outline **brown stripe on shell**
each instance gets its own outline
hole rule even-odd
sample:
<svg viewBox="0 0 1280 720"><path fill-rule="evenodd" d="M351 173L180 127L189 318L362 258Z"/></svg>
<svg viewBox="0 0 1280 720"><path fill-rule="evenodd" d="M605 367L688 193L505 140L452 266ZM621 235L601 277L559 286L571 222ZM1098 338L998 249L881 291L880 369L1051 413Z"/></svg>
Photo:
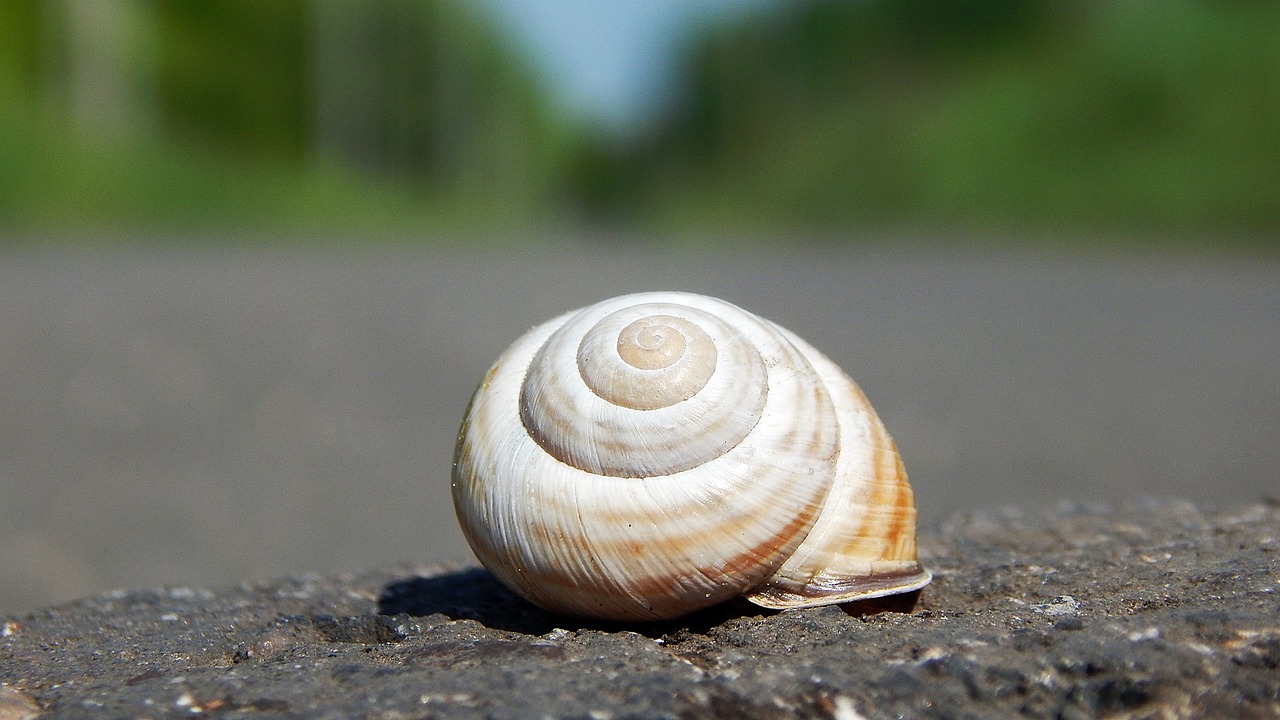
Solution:
<svg viewBox="0 0 1280 720"><path fill-rule="evenodd" d="M848 544L838 550L839 554L851 558L866 559L872 561L914 559L914 552L910 558L904 558L896 541L907 528L914 532L915 513L909 512L911 501L909 490L904 495L903 486L896 476L888 481L880 480L874 483L872 493L859 508L862 521ZM896 542L888 541L891 535Z"/></svg>
<svg viewBox="0 0 1280 720"><path fill-rule="evenodd" d="M855 384L852 389L870 420L869 427L871 432L873 480L870 484L869 493L860 504L862 522L852 536L854 540L839 552L843 555L878 560L915 560L915 520L914 499L896 446L879 420L862 390ZM900 541L905 531L911 538L910 548L902 547Z"/></svg>
<svg viewBox="0 0 1280 720"><path fill-rule="evenodd" d="M736 587L731 595L736 596L750 586L768 576L770 570L781 562L776 550L795 543L807 531L816 515L816 507L811 512L796 516L784 527L759 544L729 559L720 566L713 568L693 568L688 571L661 577L638 578L626 584L644 597L666 597L675 603L687 604L687 600L671 595L671 589L681 587L676 581L695 572L701 574L718 587L721 583L719 578L742 578L751 580Z"/></svg>
<svg viewBox="0 0 1280 720"><path fill-rule="evenodd" d="M812 459L817 463L832 469L839 453L838 435L833 427L819 423L795 423L782 435L774 438L772 447L756 447L757 453L786 462L788 458L802 457ZM591 519L588 508L570 507L549 496L538 499L544 508L560 513L575 513L583 523ZM833 413L832 399L820 386L812 392L814 403L812 410L813 415ZM640 511L635 514L620 514L617 508L611 508L606 520L611 522L642 523L651 519ZM649 476L635 475L619 475L615 476L600 476L602 481L620 478L630 478L642 483ZM779 395L770 401L786 405L799 405ZM808 395L810 391L798 383L794 389L798 396ZM762 498L760 507L768 506L769 500ZM802 445L799 440L803 434L805 439ZM600 442L604 447L611 447L608 443ZM760 443L759 435L754 441ZM725 448L728 453L733 448ZM747 482L746 477L739 482Z"/></svg>
<svg viewBox="0 0 1280 720"><path fill-rule="evenodd" d="M873 426L875 435L872 462L874 477L869 484L868 493L859 507L861 520L858 529L853 535L853 542L840 550L843 554L859 557L875 558L884 555L884 528L886 518L883 508L897 505L899 479L895 472L891 477L886 477L885 454L886 445L882 430Z"/></svg>
<svg viewBox="0 0 1280 720"><path fill-rule="evenodd" d="M721 563L727 573L736 573L765 559L760 571L742 579L731 594L737 594L758 582L781 563L812 525L830 489L830 483L820 476L804 474L777 478L798 493L803 509L802 514L792 516L784 528L752 547ZM766 493L758 493L755 502L699 532L680 536L650 532L648 541L635 543L631 548L653 555L685 556L688 547L698 547L704 538L722 534L740 518L762 517L766 509L774 509L779 499ZM838 451L831 426L812 424L790 426L777 442L790 447L789 454L795 457L825 457L825 463L833 468ZM545 604L558 602L556 586L569 594L582 590L582 579L563 571L555 577L527 565L512 580L531 600ZM579 507L567 507L567 497L553 494L539 500L544 511L553 514L568 512L580 522L591 524L594 520ZM637 583L645 587L672 587L677 575L669 574L652 578L639 578L622 583L624 592ZM509 547L506 552L490 547L491 537L478 537L473 532L473 539L478 541L477 554L483 560L488 556L506 557L514 561ZM607 517L598 517L594 522L607 523L646 522L647 515L619 516L616 505ZM558 531L545 526L530 530L543 537L563 537ZM592 550L574 538L575 553L592 554ZM592 581L610 586L618 582L614 579L596 576ZM825 401L817 404L829 406L830 400L819 394L811 397ZM623 559L614 554L611 566L622 564ZM685 575L701 572L696 568L691 568ZM715 572L703 568L704 576ZM599 567L602 556L594 562Z"/></svg>
<svg viewBox="0 0 1280 720"><path fill-rule="evenodd" d="M697 524L698 530L692 533L677 535L655 530L648 539L605 543L616 546L609 555L617 559L640 554L667 557L682 557L690 547L707 546L706 540L721 536L742 519L760 517L762 508L775 506L779 499L761 493L758 502L742 508L722 522L714 524ZM789 544L798 544L797 534L808 531L821 508L830 487L821 483L814 483L814 487L804 500L803 509L792 516L783 529L770 535L767 539L719 564L722 575L735 575L743 570L738 564L772 558L775 565L785 558L785 551ZM595 557L604 555L599 543L578 542L581 538L573 538L573 543L579 551ZM647 520L649 516L636 516L632 519L614 515L595 521L625 524ZM527 525L545 537L555 535L544 522L531 521ZM592 518L583 514L579 519L582 523L591 524ZM768 575L768 571L756 576L756 581ZM638 578L634 581L643 584L649 580ZM691 571L703 571L698 568L690 568ZM751 583L746 583L741 588L749 587Z"/></svg>
<svg viewBox="0 0 1280 720"><path fill-rule="evenodd" d="M916 561L914 500L898 450L861 389L830 362L823 371L831 383L838 379L830 376L836 373L846 381L844 398L836 402L847 411L856 411L858 432L842 438L842 443L854 441L866 450L861 471L852 465L841 470L841 477L864 477L855 487L854 494L841 501L843 508L827 507L818 524L840 523L832 513L842 511L850 526L844 533L815 528L819 539L813 548L800 547L799 554L763 585L746 598L765 607L780 608L819 605L910 591L924 586L932 578Z"/></svg>
<svg viewBox="0 0 1280 720"><path fill-rule="evenodd" d="M497 539L488 529L473 526L461 512L460 519L478 557L490 570L533 602L551 607L570 601L577 604L579 600L569 599L585 590L582 579L589 576L605 597L613 593L624 599L633 593L629 583L621 583L611 578L589 545L582 539L546 526L528 528L530 536L562 540L557 545L573 556L582 569L594 565L598 572L570 572L562 566L555 575L526 563L524 554L519 548L494 546ZM799 542L794 536L796 529L807 530L816 515L829 488L825 483L811 483L804 516L793 518L786 528L725 562L726 572L736 572L739 565L747 565L768 554L767 549L780 543ZM661 537L662 543L645 543L646 552L680 554L701 541L700 534L683 537ZM717 527L709 527L704 533L710 535L724 531L724 527L731 526L737 517L756 517L761 509L775 503L777 499L761 493L756 503L740 511ZM471 476L475 485L462 488L474 494L483 482L483 474L477 474L471 458L467 456L474 438L464 440L459 473ZM643 587L666 587L673 584L672 575L663 578L637 579ZM729 595L737 595L760 580L761 573L739 582ZM486 501L469 503L476 509L490 507ZM697 576L699 569L691 569L689 576Z"/></svg>
<svg viewBox="0 0 1280 720"><path fill-rule="evenodd" d="M604 572L592 577L591 585L561 574L526 573L521 576L520 591L532 602L562 611L566 603L584 607L607 604L615 609L634 606L637 611L628 615L638 619L670 616L672 610L682 613L737 596L767 575L783 558L776 550L797 544L810 527L821 505L820 498L815 498L809 505L809 512L796 516L781 529L754 546L711 568L688 567L663 575L617 579ZM703 598L686 597L686 588L691 585L704 586L708 591ZM664 544L670 544L682 552L687 545L669 538ZM647 546L645 552L663 554L662 547ZM586 601L587 596L598 598L597 602ZM582 552L590 552L584 545Z"/></svg>
<svg viewBox="0 0 1280 720"><path fill-rule="evenodd" d="M886 555L889 559L915 559L917 555L916 544L916 513L913 492L910 487L902 461L895 444L890 441L891 451L895 461L895 469L897 493L894 498L892 517L898 518L900 522L892 522L885 528L884 540L889 549Z"/></svg>

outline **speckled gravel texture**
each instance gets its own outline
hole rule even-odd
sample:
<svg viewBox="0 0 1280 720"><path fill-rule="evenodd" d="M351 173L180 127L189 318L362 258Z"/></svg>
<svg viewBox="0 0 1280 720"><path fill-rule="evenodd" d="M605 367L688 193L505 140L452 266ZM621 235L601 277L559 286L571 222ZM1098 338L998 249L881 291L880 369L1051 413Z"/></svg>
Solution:
<svg viewBox="0 0 1280 720"><path fill-rule="evenodd" d="M168 589L114 593L2 620L0 643L0 718L431 718L781 718L1200 717L1264 718L1280 716L1280 507L1273 503L1206 512L1184 502L1151 502L1121 507L1065 506L1048 515L1005 511L958 515L922 533L922 555L937 576L912 609L908 603L771 613L731 604L663 625L595 626L546 614L511 596L479 568L395 568L347 577L303 577L227 590Z"/></svg>

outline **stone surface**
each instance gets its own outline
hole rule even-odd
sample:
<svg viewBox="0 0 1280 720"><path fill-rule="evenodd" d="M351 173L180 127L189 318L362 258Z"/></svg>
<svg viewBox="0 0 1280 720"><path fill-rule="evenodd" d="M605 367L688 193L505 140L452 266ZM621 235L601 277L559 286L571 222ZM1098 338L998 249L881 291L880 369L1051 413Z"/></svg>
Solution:
<svg viewBox="0 0 1280 720"><path fill-rule="evenodd" d="M302 577L220 591L179 588L114 593L0 620L0 718L30 717L39 707L41 718L211 717L230 718L448 717L477 718L787 717L854 718L905 717L1177 717L1207 715L1256 718L1280 716L1280 507L1270 503L1210 512L1182 502L1150 502L1122 507L1066 506L1043 516L1009 511L956 515L922 534L923 556L937 577L916 602L772 613L733 604L663 624L620 626L588 624L544 613L514 598L479 568L395 568L346 577Z"/></svg>

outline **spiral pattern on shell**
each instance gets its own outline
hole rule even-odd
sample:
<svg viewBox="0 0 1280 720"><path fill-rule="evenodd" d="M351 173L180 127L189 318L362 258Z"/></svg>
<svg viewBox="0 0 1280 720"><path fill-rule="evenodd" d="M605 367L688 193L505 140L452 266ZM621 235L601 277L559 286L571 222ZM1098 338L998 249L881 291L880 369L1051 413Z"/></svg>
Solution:
<svg viewBox="0 0 1280 720"><path fill-rule="evenodd" d="M741 595L768 607L805 606L914 590L930 580L915 560L915 505L895 447L857 386L826 357L786 330L722 300L684 293L645 293L616 298L561 316L526 333L500 357L477 389L460 432L454 467L453 494L460 523L478 558L498 579L535 604L560 613L615 619L670 618Z"/></svg>

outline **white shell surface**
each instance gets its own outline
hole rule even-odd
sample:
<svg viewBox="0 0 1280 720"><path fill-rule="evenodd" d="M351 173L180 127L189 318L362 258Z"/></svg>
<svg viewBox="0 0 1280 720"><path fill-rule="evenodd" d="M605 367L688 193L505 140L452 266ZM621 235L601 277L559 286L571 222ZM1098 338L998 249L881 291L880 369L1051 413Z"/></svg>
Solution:
<svg viewBox="0 0 1280 720"><path fill-rule="evenodd" d="M746 596L754 603L777 609L821 605L880 597L917 590L927 585L933 576L917 563L915 502L898 450L862 391L837 365L789 331L782 330L805 353L831 393L841 434L840 455L832 482L832 491L823 511L803 543L763 585Z"/></svg>
<svg viewBox="0 0 1280 720"><path fill-rule="evenodd" d="M743 594L766 607L820 604L824 596L868 597L917 588L929 580L915 562L915 514L895 448L857 387L829 360L787 331L724 301L683 293L646 293L609 300L555 319L526 333L499 358L475 392L459 437L452 490L462 528L481 562L503 582L536 604L560 613L615 619L669 618Z"/></svg>

